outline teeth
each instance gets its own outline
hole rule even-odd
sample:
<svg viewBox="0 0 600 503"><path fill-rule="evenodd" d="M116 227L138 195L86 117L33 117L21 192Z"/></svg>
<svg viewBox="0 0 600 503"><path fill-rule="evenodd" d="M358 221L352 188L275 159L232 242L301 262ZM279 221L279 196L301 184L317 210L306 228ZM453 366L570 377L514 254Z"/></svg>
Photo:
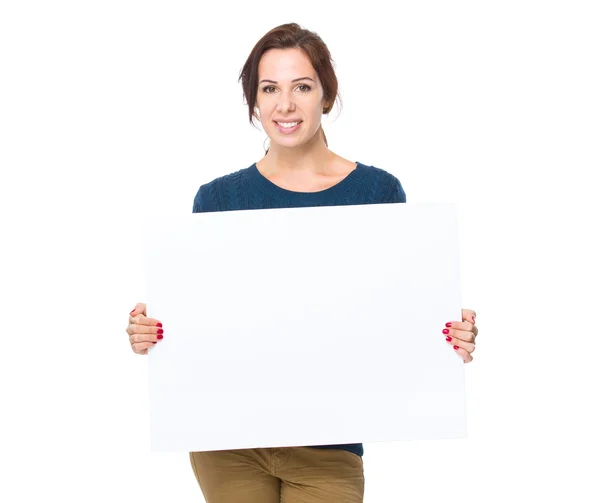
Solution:
<svg viewBox="0 0 600 503"><path fill-rule="evenodd" d="M277 122L279 125L286 128L290 128L296 126L299 122L286 123L278 122Z"/></svg>

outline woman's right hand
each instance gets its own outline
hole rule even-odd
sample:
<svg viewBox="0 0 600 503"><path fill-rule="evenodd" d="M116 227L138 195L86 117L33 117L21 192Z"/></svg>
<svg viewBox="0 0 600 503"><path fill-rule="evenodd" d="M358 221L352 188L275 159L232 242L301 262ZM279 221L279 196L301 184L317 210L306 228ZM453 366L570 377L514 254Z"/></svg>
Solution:
<svg viewBox="0 0 600 503"><path fill-rule="evenodd" d="M148 355L148 348L153 346L159 340L163 338L163 334L162 323L155 319L146 317L146 303L137 303L135 308L129 314L129 324L125 330L128 334L132 350L137 354Z"/></svg>

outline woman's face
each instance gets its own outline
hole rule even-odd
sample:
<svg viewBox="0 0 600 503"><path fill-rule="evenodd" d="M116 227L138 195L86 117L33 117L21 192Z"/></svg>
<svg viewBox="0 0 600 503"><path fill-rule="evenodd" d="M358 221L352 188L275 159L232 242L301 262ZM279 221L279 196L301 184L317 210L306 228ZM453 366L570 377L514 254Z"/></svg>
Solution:
<svg viewBox="0 0 600 503"><path fill-rule="evenodd" d="M284 147L295 147L305 144L315 137L321 123L322 112L327 103L323 99L324 93L319 79L308 58L301 49L270 49L262 55L258 68L258 85L256 105L262 126L271 140L271 149L275 144ZM299 122L299 124L290 128L279 125L277 121L286 122Z"/></svg>

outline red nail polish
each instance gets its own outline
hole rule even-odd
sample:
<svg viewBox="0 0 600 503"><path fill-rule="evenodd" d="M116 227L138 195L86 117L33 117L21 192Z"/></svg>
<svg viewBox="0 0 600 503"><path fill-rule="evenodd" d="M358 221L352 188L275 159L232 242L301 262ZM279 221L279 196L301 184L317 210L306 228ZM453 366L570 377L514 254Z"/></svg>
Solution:
<svg viewBox="0 0 600 503"><path fill-rule="evenodd" d="M160 328L157 330L157 334L163 334L164 332L164 330Z"/></svg>
<svg viewBox="0 0 600 503"><path fill-rule="evenodd" d="M163 339L163 335L158 334L157 337L157 339Z"/></svg>
<svg viewBox="0 0 600 503"><path fill-rule="evenodd" d="M156 344L156 342L154 341L151 343Z"/></svg>
<svg viewBox="0 0 600 503"><path fill-rule="evenodd" d="M452 342L452 337L448 336L446 337L446 341L450 342L451 340Z"/></svg>
<svg viewBox="0 0 600 503"><path fill-rule="evenodd" d="M475 318L476 317L472 316L473 323L475 323Z"/></svg>
<svg viewBox="0 0 600 503"><path fill-rule="evenodd" d="M158 322L156 325L156 326L161 327L163 326L162 323Z"/></svg>
<svg viewBox="0 0 600 503"><path fill-rule="evenodd" d="M131 310L129 314L131 315L135 310L135 307L132 311Z"/></svg>
<svg viewBox="0 0 600 503"><path fill-rule="evenodd" d="M449 334L449 330L448 329L444 329L442 330L443 334Z"/></svg>
<svg viewBox="0 0 600 503"><path fill-rule="evenodd" d="M459 347L455 345L452 347L456 350L460 349L459 348Z"/></svg>
<svg viewBox="0 0 600 503"><path fill-rule="evenodd" d="M445 326L447 327L451 327L452 323L451 322L447 322Z"/></svg>

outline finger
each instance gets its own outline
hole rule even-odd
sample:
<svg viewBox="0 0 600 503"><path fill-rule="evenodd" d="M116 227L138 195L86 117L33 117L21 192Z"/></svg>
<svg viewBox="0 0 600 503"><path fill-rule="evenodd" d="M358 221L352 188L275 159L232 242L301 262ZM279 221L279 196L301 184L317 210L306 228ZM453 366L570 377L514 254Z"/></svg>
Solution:
<svg viewBox="0 0 600 503"><path fill-rule="evenodd" d="M148 330L152 330L148 332L135 332L130 334L129 339L131 344L135 343L146 342L153 342L155 343L164 338L163 332L164 333L163 329L154 327L138 327L134 325L132 327L136 328Z"/></svg>
<svg viewBox="0 0 600 503"><path fill-rule="evenodd" d="M153 318L149 318L142 314L137 314L139 315L129 317L129 324L133 324L149 326L157 326L160 328L162 327L162 323L158 320Z"/></svg>
<svg viewBox="0 0 600 503"><path fill-rule="evenodd" d="M129 335L129 340L130 344L141 343L150 343L155 344L162 339L162 335L157 335L147 334L143 335L139 334L135 334L130 336Z"/></svg>
<svg viewBox="0 0 600 503"><path fill-rule="evenodd" d="M475 324L476 322L476 312L472 310L468 309L462 309L462 317L463 321L467 321L472 323Z"/></svg>
<svg viewBox="0 0 600 503"><path fill-rule="evenodd" d="M129 335L130 343L139 342L155 342L163 338L164 331L160 322L155 325L147 325L129 324L125 331Z"/></svg>
<svg viewBox="0 0 600 503"><path fill-rule="evenodd" d="M139 342L141 343L137 343L131 344L131 347L135 354L147 354L148 352L148 348L153 347L155 343L149 342Z"/></svg>
<svg viewBox="0 0 600 503"><path fill-rule="evenodd" d="M446 324L446 328L451 329L460 330L470 332L475 332L475 324L464 321L462 322L457 321L453 321Z"/></svg>
<svg viewBox="0 0 600 503"><path fill-rule="evenodd" d="M457 348L459 349L455 349L455 352L462 358L464 363L468 363L472 361L473 357L465 350L459 347Z"/></svg>
<svg viewBox="0 0 600 503"><path fill-rule="evenodd" d="M132 316L136 316L138 314L142 314L146 317L146 304L144 303L137 303L133 310L129 313L131 317Z"/></svg>
<svg viewBox="0 0 600 503"><path fill-rule="evenodd" d="M132 323L127 326L126 331L129 335L138 334L154 334L163 333L162 324L159 323L155 325L145 325Z"/></svg>
<svg viewBox="0 0 600 503"><path fill-rule="evenodd" d="M453 338L452 337L451 339L450 336L446 337L446 342L454 347L458 347L463 349L467 352L469 353L473 353L476 347L474 343L467 342L459 339ZM451 340L449 340L450 337Z"/></svg>
<svg viewBox="0 0 600 503"><path fill-rule="evenodd" d="M475 343L475 335L473 332L461 330L453 329L445 329L442 333L447 336L452 338L454 340L460 340L471 343Z"/></svg>

